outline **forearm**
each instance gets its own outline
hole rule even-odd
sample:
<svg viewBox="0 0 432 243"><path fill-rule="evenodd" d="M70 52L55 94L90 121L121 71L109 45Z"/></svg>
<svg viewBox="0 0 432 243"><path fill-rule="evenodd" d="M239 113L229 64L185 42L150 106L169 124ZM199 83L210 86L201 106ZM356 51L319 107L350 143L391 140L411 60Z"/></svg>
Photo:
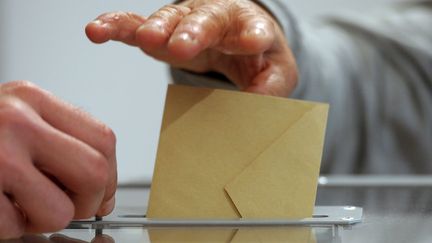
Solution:
<svg viewBox="0 0 432 243"><path fill-rule="evenodd" d="M325 102L330 103L331 109L329 117L327 138L322 170L327 173L424 173L432 171L429 161L432 152L424 146L432 142L432 138L421 131L432 131L432 124L423 122L432 120L432 113L427 104L432 104L432 70L430 64L432 60L432 34L424 27L432 25L432 1L421 4L412 3L396 6L389 6L378 13L342 19L330 18L318 24L304 23L297 24L288 18L284 18L297 27L296 36L292 37L286 32L288 39L298 40L300 46L295 53L300 76L299 82L291 97Z"/></svg>

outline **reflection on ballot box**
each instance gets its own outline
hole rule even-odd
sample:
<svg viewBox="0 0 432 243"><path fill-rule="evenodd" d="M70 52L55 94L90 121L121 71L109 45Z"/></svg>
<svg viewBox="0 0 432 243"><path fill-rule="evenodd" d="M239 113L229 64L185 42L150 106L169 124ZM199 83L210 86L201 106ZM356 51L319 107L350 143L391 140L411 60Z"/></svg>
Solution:
<svg viewBox="0 0 432 243"><path fill-rule="evenodd" d="M182 228L174 229L149 229L148 232L151 243L185 242L204 242L227 243L259 243L264 242L273 243L315 243L316 241L311 229L307 227L292 227L288 228L256 228L250 229L246 228L238 229L180 229Z"/></svg>

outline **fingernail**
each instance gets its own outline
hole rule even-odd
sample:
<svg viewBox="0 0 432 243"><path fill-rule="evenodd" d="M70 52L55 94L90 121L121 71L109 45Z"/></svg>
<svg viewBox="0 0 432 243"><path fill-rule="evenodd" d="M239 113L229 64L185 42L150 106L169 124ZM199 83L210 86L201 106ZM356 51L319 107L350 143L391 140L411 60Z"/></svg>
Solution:
<svg viewBox="0 0 432 243"><path fill-rule="evenodd" d="M266 29L265 28L265 24L263 23L258 22L251 28L247 31L247 35L261 36L265 36L267 33Z"/></svg>
<svg viewBox="0 0 432 243"><path fill-rule="evenodd" d="M255 28L256 29L249 30L248 34L247 32L248 35L263 36L265 35L265 31L263 29Z"/></svg>
<svg viewBox="0 0 432 243"><path fill-rule="evenodd" d="M92 22L92 23L97 25L101 25L104 23L100 20L98 19L93 21Z"/></svg>
<svg viewBox="0 0 432 243"><path fill-rule="evenodd" d="M195 44L197 43L197 40L190 34L186 32L181 33L177 34L171 38L170 42L179 41L186 43Z"/></svg>
<svg viewBox="0 0 432 243"><path fill-rule="evenodd" d="M115 196L108 201L103 203L97 213L98 216L105 216L112 212L115 206Z"/></svg>
<svg viewBox="0 0 432 243"><path fill-rule="evenodd" d="M189 33L181 33L176 37L179 39L186 42L190 42L194 40L193 39Z"/></svg>
<svg viewBox="0 0 432 243"><path fill-rule="evenodd" d="M97 25L99 27L105 28L109 28L110 26L110 24L102 21L103 20L97 19L95 20L94 20L90 23Z"/></svg>
<svg viewBox="0 0 432 243"><path fill-rule="evenodd" d="M111 236L105 235L99 235L95 237L91 242L92 243L111 243L115 242L114 240Z"/></svg>

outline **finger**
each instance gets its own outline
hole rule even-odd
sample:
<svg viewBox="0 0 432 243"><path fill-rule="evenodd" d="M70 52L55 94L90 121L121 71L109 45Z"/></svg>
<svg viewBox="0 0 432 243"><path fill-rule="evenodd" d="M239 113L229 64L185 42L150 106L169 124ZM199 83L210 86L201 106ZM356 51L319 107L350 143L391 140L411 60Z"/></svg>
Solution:
<svg viewBox="0 0 432 243"><path fill-rule="evenodd" d="M220 41L223 37L230 24L230 17L229 6L222 5L222 1L203 5L192 10L192 12L181 20L178 24L168 43L168 50L175 58L188 60L191 59L207 48L214 45Z"/></svg>
<svg viewBox="0 0 432 243"><path fill-rule="evenodd" d="M110 236L106 235L99 235L95 237L91 242L92 243L115 243L114 239Z"/></svg>
<svg viewBox="0 0 432 243"><path fill-rule="evenodd" d="M22 214L10 199L5 194L1 193L0 196L0 239L7 239L18 238L22 236L25 230L25 222Z"/></svg>
<svg viewBox="0 0 432 243"><path fill-rule="evenodd" d="M253 55L262 53L268 50L273 44L275 40L277 23L272 16L253 1L243 2L239 1L232 5L232 11L236 17L235 20L236 21L235 26L238 26L238 29L232 29L236 32L227 34L228 37L221 43L221 47L229 51L239 55ZM230 37L232 36L238 36L238 39Z"/></svg>
<svg viewBox="0 0 432 243"><path fill-rule="evenodd" d="M50 242L61 243L84 243L84 241L77 239L69 237L65 235L59 234L54 234L50 236Z"/></svg>
<svg viewBox="0 0 432 243"><path fill-rule="evenodd" d="M104 155L108 162L108 181L106 187L104 201L109 202L114 196L116 190L117 182L116 156L115 152L116 142L116 138L112 130L104 124L93 118L88 114L81 110L61 100L49 93L28 82L22 81L5 83L0 86L0 93L12 95L18 97L29 105L48 123L55 128L80 140L89 145Z"/></svg>
<svg viewBox="0 0 432 243"><path fill-rule="evenodd" d="M294 70L288 71L289 73L287 74L287 68L279 66L274 64L270 64L270 65L255 77L252 81L244 90L248 92L256 93L266 95L276 96L283 97L288 97L288 96L296 86L297 80L296 71Z"/></svg>
<svg viewBox="0 0 432 243"><path fill-rule="evenodd" d="M32 163L33 144L39 141L40 137L37 131L37 124L42 120L28 105L16 98L8 96L2 96L0 100L0 119L1 123L0 130L2 137L0 141L0 179L1 190L8 195L10 195L12 202L16 202L25 217L26 230L38 232L53 230L58 230L66 226L68 222L72 219L74 212L74 208L67 195L37 170Z"/></svg>
<svg viewBox="0 0 432 243"><path fill-rule="evenodd" d="M62 229L68 224L73 217L74 211L74 207L68 196L36 169L31 163L30 158L26 159L22 158L11 159L15 165L9 170L11 174L7 179L8 182L5 189L7 193L10 193L25 215L26 219L26 224L25 231L37 233L55 231Z"/></svg>
<svg viewBox="0 0 432 243"><path fill-rule="evenodd" d="M271 18L262 11L260 11L250 3L246 6L235 3L227 6L223 6L218 2L204 5L195 9L179 23L168 44L168 48L175 57L186 59L190 59L194 57L199 53L208 48L213 48L220 51L225 54L236 55L252 55L261 53L267 50L272 46L275 36L275 27Z"/></svg>
<svg viewBox="0 0 432 243"><path fill-rule="evenodd" d="M22 242L27 243L25 242L38 243L50 243L51 241L46 237L42 235L25 235L21 238L22 240Z"/></svg>
<svg viewBox="0 0 432 243"><path fill-rule="evenodd" d="M216 48L228 54L243 55L253 55L263 53L271 48L275 40L275 27L273 22L266 16L255 11L243 11L236 20L239 27L239 29L234 29L229 32Z"/></svg>
<svg viewBox="0 0 432 243"><path fill-rule="evenodd" d="M186 15L190 13L190 8L184 6L178 5L167 5L157 11L148 18L143 25L138 28L136 34L136 40L140 47L147 53L151 55L162 55L156 53L161 51L161 49L165 49L167 43L169 38L175 29L177 25Z"/></svg>
<svg viewBox="0 0 432 243"><path fill-rule="evenodd" d="M97 43L103 43L109 40L114 40L123 42L127 44L136 46L135 35L136 30L139 26L145 22L146 18L137 14L129 12L110 12L112 13L107 13L100 16L95 20L91 22L87 25L85 30L88 37L92 42Z"/></svg>
<svg viewBox="0 0 432 243"><path fill-rule="evenodd" d="M74 218L80 219L92 217L96 214L103 201L108 178L108 162L104 156L96 150L81 141L74 138L52 127L48 123L38 125L40 128L37 133L38 141L35 145L34 158L37 162L34 164L46 173L55 177L61 184L67 188L67 192L74 203L75 209Z"/></svg>
<svg viewBox="0 0 432 243"><path fill-rule="evenodd" d="M35 152L36 165L49 175L53 175L62 185L67 188L67 192L74 204L75 208L74 218L79 219L89 218L95 215L100 207L104 198L105 188L107 177L107 163L104 157L95 150L83 143L73 138L55 131L47 137L51 137L48 142L43 137L38 144L36 154Z"/></svg>
<svg viewBox="0 0 432 243"><path fill-rule="evenodd" d="M51 242L62 243L84 243L84 241L77 239L72 238L65 235L59 234L54 234L50 236L50 238ZM111 237L107 235L98 235L90 242L93 243L115 243L114 239Z"/></svg>
<svg viewBox="0 0 432 243"><path fill-rule="evenodd" d="M96 214L98 216L105 216L109 214L114 210L115 204L116 201L114 196L113 196L108 199L103 198L105 199L104 200Z"/></svg>
<svg viewBox="0 0 432 243"><path fill-rule="evenodd" d="M40 116L25 103L15 98L11 98L8 100L2 100L2 106L4 107L0 113L3 127L8 131L10 138L3 146L7 148L2 154L5 158L3 163L8 167L7 159L11 159L14 163L10 169L15 171L18 166L19 172L24 172L35 170L35 165L42 172L50 176L53 181L58 182L60 187L66 187L66 190L73 202L75 207L74 218L88 218L95 215L103 199L108 177L108 162L104 156L92 147L73 137L54 128L39 117ZM34 161L34 166L21 168L20 163L28 162L30 164ZM29 185L30 181L17 181L18 186ZM14 181L18 178L12 177L5 181L7 182ZM21 156L13 160L14 156ZM23 156L25 155L29 155L28 159ZM34 216L39 219L42 216ZM17 202L20 203L17 196ZM4 176L11 176L7 174Z"/></svg>

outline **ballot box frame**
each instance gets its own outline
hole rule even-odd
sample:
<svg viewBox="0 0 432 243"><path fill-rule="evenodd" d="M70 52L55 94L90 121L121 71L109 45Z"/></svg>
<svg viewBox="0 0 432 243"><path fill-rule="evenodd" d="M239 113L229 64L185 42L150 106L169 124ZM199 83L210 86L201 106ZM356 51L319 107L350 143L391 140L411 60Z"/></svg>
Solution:
<svg viewBox="0 0 432 243"><path fill-rule="evenodd" d="M313 217L301 219L154 219L148 218L144 215L134 214L123 214L119 213L105 217L101 220L92 219L72 221L67 228L70 229L77 229L90 228L94 229L101 228L126 228L131 227L154 228L195 227L231 227L235 228L248 227L273 227L296 226L322 227L323 226L341 226L345 227L354 225L362 222L363 218L363 208L354 206L315 206Z"/></svg>

